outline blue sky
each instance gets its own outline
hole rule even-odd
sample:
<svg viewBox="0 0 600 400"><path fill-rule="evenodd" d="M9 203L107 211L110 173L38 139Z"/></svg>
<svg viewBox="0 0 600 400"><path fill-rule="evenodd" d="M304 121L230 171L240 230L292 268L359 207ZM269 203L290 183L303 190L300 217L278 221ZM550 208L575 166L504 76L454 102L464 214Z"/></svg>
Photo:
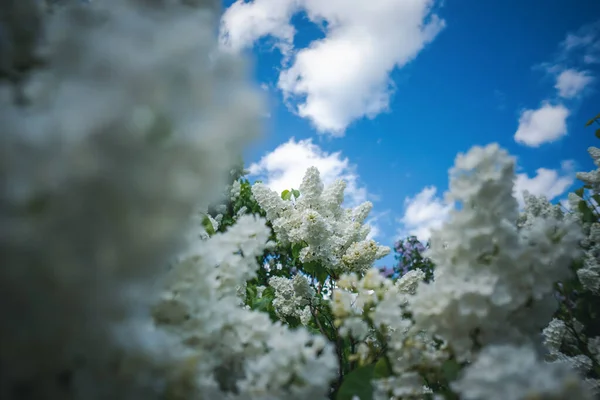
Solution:
<svg viewBox="0 0 600 400"><path fill-rule="evenodd" d="M256 83L263 88L269 103L265 116L266 136L245 154L254 178L260 178L278 190L298 185L307 166L316 165L327 182L340 177L348 181L347 204L370 200L374 204L371 221L376 240L390 247L400 235L415 233L425 239L430 229L442 223L450 207L442 201L448 186L448 172L457 153L466 151L472 146L497 142L517 158L517 190L527 189L560 202L577 184L574 173L595 168L585 149L596 144L592 128L584 129L585 121L600 112L600 2L580 0L453 0L256 0L252 1L226 1L221 30L222 46L251 55ZM389 256L382 264L393 262Z"/></svg>

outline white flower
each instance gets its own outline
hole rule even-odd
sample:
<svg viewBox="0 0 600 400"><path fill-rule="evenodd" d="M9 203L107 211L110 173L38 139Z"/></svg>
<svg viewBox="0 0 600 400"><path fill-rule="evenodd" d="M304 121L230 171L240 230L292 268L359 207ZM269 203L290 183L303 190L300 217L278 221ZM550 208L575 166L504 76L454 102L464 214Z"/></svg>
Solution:
<svg viewBox="0 0 600 400"><path fill-rule="evenodd" d="M527 346L521 347L505 345L487 347L480 353L478 359L464 370L462 378L451 386L466 400L504 400L509 399L522 400L536 398L544 399L549 398L558 400L585 399L594 399L588 386L573 372L566 365L559 363L546 363L538 359L533 348Z"/></svg>
<svg viewBox="0 0 600 400"><path fill-rule="evenodd" d="M443 227L432 234L431 247L425 254L436 264L433 283L420 285L411 301L411 309L418 327L447 340L460 359L469 359L473 348L483 345L508 340L520 340L537 334L549 321L555 310L553 295L553 283L570 276L569 264L582 254L579 245L582 230L573 218L557 218L555 214L530 216L521 228L517 227L518 205L513 195L514 160L495 144L484 148L475 147L465 155L459 155L451 172L449 198L462 202L462 208L452 212L449 220Z"/></svg>
<svg viewBox="0 0 600 400"><path fill-rule="evenodd" d="M331 345L301 329L292 331L282 324L273 324L266 313L252 311L240 306L237 289L245 287L245 282L253 278L259 266L256 259L268 242L269 232L264 220L245 214L226 233L217 233L201 245L197 255L177 265L172 269L163 301L156 305L154 316L160 328L181 338L181 345L197 356L194 379L174 383L188 397L262 400L284 398L300 399L309 398L324 399L337 366ZM277 294L273 304L280 316L293 315L306 324L311 312L304 306L312 292L305 278L298 275L293 280L277 277L271 278L270 284Z"/></svg>
<svg viewBox="0 0 600 400"><path fill-rule="evenodd" d="M300 319L303 325L307 325L312 317L310 309L308 306L314 295L314 291L310 286L308 280L303 276L298 274L291 279L277 276L269 278L269 285L275 290L275 297L273 301L273 306L278 316L283 320L287 317L295 317Z"/></svg>
<svg viewBox="0 0 600 400"><path fill-rule="evenodd" d="M362 224L373 204L367 202L354 209L345 209L341 207L345 185L340 180L325 188L315 167L308 169L300 187L301 197L294 203L282 200L280 196L260 183L253 185L252 192L259 205L265 210L267 218L271 223L279 241L283 244L299 244L306 247L301 248L299 257L302 262L319 262L324 267L339 273L354 271L363 272L372 266L374 261L383 257L389 253L390 249L367 239L370 227Z"/></svg>
<svg viewBox="0 0 600 400"><path fill-rule="evenodd" d="M596 295L600 294L600 225L598 222L598 208L599 206L592 196L586 203L593 211L596 221L592 223L587 222L582 224L586 235L581 245L586 249L583 268L578 269L577 275L584 288ZM600 194L600 149L595 147L590 147L588 150L598 168L594 171L586 173L581 172L576 175L581 180L586 184L591 186L592 193L596 195ZM573 216L578 219L583 221L582 216L579 211L579 203L585 200L574 193L569 193L569 204L574 211Z"/></svg>
<svg viewBox="0 0 600 400"><path fill-rule="evenodd" d="M230 197L231 201L234 201L240 196L241 192L241 185L239 181L237 180L235 180L232 185L230 193Z"/></svg>
<svg viewBox="0 0 600 400"><path fill-rule="evenodd" d="M27 105L14 105L11 87L0 81L0 152L0 245L4 262L0 274L0 309L3 316L1 365L3 374L0 391L7 396L16 387L25 387L31 398L164 398L171 375L187 376L186 355L170 333L149 327L147 308L157 299L155 282L162 280L166 265L181 246L193 211L218 199L232 161L258 133L262 100L246 81L243 63L237 57L221 55L214 33L220 16L219 2L166 2L130 0L102 0L86 6L71 1L51 14L43 14L39 1L2 1L1 73L20 80ZM22 69L32 51L44 61L31 70ZM173 320L181 320L177 310L179 299L175 296L169 314ZM57 376L71 377L72 385L58 384Z"/></svg>
<svg viewBox="0 0 600 400"><path fill-rule="evenodd" d="M562 344L564 338L567 333L567 327L564 321L554 318L550 323L543 331L544 340L544 344L551 353L555 353L558 352Z"/></svg>
<svg viewBox="0 0 600 400"><path fill-rule="evenodd" d="M519 227L528 226L535 221L538 217L546 218L563 219L564 215L560 205L553 205L543 196L538 197L531 195L528 191L524 191L523 195L525 202L525 206L523 212L519 217L517 224Z"/></svg>
<svg viewBox="0 0 600 400"><path fill-rule="evenodd" d="M401 293L411 294L415 293L419 283L424 281L425 277L425 273L420 270L411 270L396 281L395 285L396 285Z"/></svg>
<svg viewBox="0 0 600 400"><path fill-rule="evenodd" d="M586 172L580 172L576 174L577 179L581 180L586 184L592 186L592 190L596 193L600 193L600 168L599 168L594 171ZM588 152L593 159L596 166L600 167L600 153L600 149L596 147L589 147Z"/></svg>

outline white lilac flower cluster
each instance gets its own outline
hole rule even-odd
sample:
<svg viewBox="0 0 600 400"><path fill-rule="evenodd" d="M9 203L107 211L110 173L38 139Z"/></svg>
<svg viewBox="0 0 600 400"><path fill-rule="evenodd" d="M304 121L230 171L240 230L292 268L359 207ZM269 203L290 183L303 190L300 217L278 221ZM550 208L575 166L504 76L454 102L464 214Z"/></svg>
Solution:
<svg viewBox="0 0 600 400"><path fill-rule="evenodd" d="M252 191L257 202L266 211L266 217L272 224L274 231L282 244L299 244L304 246L300 252L299 259L305 263L315 261L338 275L344 272L363 272L372 266L374 261L388 255L390 248L378 245L375 241L366 238L371 228L363 223L372 207L371 202L366 202L352 209L343 208L345 182L338 181L325 188L320 178L319 171L312 166L307 171L300 186L301 197L294 202L284 200L276 193L260 183L253 186Z"/></svg>
<svg viewBox="0 0 600 400"><path fill-rule="evenodd" d="M492 345L484 348L478 356L476 361L466 369L465 373L461 380L452 385L454 390L462 395L461 399L469 400L544 399L557 399L561 400L582 399L593 399L587 387L583 385L578 375L568 365L560 363L545 363L531 346L499 345Z"/></svg>
<svg viewBox="0 0 600 400"><path fill-rule="evenodd" d="M338 288L334 290L332 308L341 335L349 336L358 341L356 358L363 363L372 362L374 356L384 347L386 367L390 370L391 376L373 379L374 391L373 396L374 400L413 398L420 398L425 395L432 393L431 389L423 384L423 380L416 368L439 368L449 356L442 346L438 346L428 334L415 328L410 318L406 317L410 295L413 295L419 282L424 281L425 275L421 270L410 271L394 283L381 275L379 271L373 268L367 271L363 278L359 279L356 274L345 274L340 277ZM381 332L381 336L373 338L373 331ZM378 346L373 346L374 341L379 341Z"/></svg>
<svg viewBox="0 0 600 400"><path fill-rule="evenodd" d="M240 180L235 180L232 184L232 186L230 192L230 199L231 201L235 201L241 194L241 183L238 181Z"/></svg>
<svg viewBox="0 0 600 400"><path fill-rule="evenodd" d="M299 329L292 331L280 323L273 323L266 313L240 308L237 289L254 277L259 266L256 259L268 244L269 232L264 220L245 214L227 232L215 234L198 248L197 253L173 267L162 299L154 309L154 317L159 328L180 339L180 345L188 360L185 366L194 370L192 375L176 371L166 392L178 398L258 399L262 400L288 398L302 400L308 398L325 399L330 381L335 375L337 364L332 347L323 337L310 335L306 330Z"/></svg>
<svg viewBox="0 0 600 400"><path fill-rule="evenodd" d="M449 198L461 203L462 209L453 212L448 223L432 234L431 249L426 252L436 265L433 283L420 285L410 303L410 308L417 326L446 340L458 359L473 362L466 369L462 379L455 383L454 389L467 399L508 398L522 399L531 396L543 396L549 390L561 399L573 398L567 393L575 393L575 386L579 387L578 398L591 398L581 382L574 378L559 380L560 368L554 366L540 367L533 347L538 333L549 321L556 308L553 292L553 283L569 277L569 265L582 254L578 244L582 237L581 228L575 219L563 217L555 212L533 212L518 225L518 204L513 196L514 160L495 144L484 148L475 147L465 155L459 155L451 172ZM511 384L498 378L534 374L537 369L539 385L519 384L517 378ZM561 390L556 386L565 383Z"/></svg>
<svg viewBox="0 0 600 400"><path fill-rule="evenodd" d="M430 369L440 369L445 361L450 357L445 345L436 343L431 335L415 326L411 319L407 318L406 314L409 310L409 298L413 295L419 283L424 281L425 273L420 270L412 270L400 278L384 295L382 299L373 312L373 320L378 327L385 326L387 331L385 337L387 348L386 354L390 364L392 375L387 377L374 380L374 400L398 400L408 398L420 398L432 392L431 388L423 384L423 378L419 371Z"/></svg>
<svg viewBox="0 0 600 400"><path fill-rule="evenodd" d="M586 251L584 258L584 266L577 270L577 275L584 289L596 295L600 295L600 223L596 222L591 224L586 228L587 237L583 242L583 246Z"/></svg>
<svg viewBox="0 0 600 400"><path fill-rule="evenodd" d="M521 229L517 228L518 204L513 196L514 160L496 145L475 147L466 154L458 156L450 175L450 199L461 203L462 208L452 212L448 222L439 230L432 232L431 247L426 253L436 265L434 283L420 285L410 304L414 319L419 327L448 341L461 360L468 360L474 350L488 344L526 339L535 335L547 324L556 308L553 296L553 283L569 276L569 264L580 255L579 242L581 234L579 225L573 219L558 219L553 216L533 220Z"/></svg>
<svg viewBox="0 0 600 400"><path fill-rule="evenodd" d="M599 169L588 173L578 173L577 177L585 183L592 192L592 197L585 199L583 189L569 195L570 207L572 211L569 216L578 220L583 229L585 236L581 242L581 246L585 252L583 259L583 265L578 266L576 279L580 285L576 292L560 294L565 312L561 313L561 318L554 318L543 331L544 344L548 352L546 357L548 361L566 364L584 376L596 395L600 395L600 380L596 378L600 367L600 357L599 352L600 336L596 336L580 322L574 314L574 308L579 307L588 310L588 305L579 303L589 301L600 294L600 226L598 222L599 215L596 201L597 197ZM592 147L588 150L597 166L600 162L600 150ZM532 208L537 210L541 207L526 207L525 215L532 215ZM546 201L543 206L547 211L551 206ZM589 317L593 318L597 311L590 309L592 313ZM590 215L585 215L585 210L590 211ZM565 289L564 285L560 284L561 291ZM580 207L583 202L586 207Z"/></svg>
<svg viewBox="0 0 600 400"><path fill-rule="evenodd" d="M561 319L553 318L547 327L543 330L544 344L549 353L547 359L553 361L567 362L574 369L584 375L592 369L593 361L587 356L583 354L578 354L574 356L567 356L559 350L564 345L575 347L579 345L576 336L583 337L583 325L575 319L568 320L568 324ZM553 205L543 196L538 197L525 193L525 206L523 212L519 218L519 227L527 226L538 217L546 218L550 217L558 219L576 219L578 214L565 214L559 205ZM591 275L579 272L588 268L585 266L577 271L578 278L584 288L594 293L594 288L589 286L595 280L585 280ZM588 245L590 240L600 244L600 236L597 236L599 232L594 232L595 223L587 228L589 233L588 239L581 240L584 250ZM584 261L589 265L590 252L586 251ZM593 355L592 348L587 350ZM594 343L594 339L590 339L590 343ZM600 386L596 382L593 386Z"/></svg>
<svg viewBox="0 0 600 400"><path fill-rule="evenodd" d="M182 246L190 214L215 201L233 161L259 130L261 98L246 82L244 65L237 57L219 54L215 37L220 5L219 1L104 0L84 5L69 1L46 16L38 1L12 0L0 3L2 79L9 75L9 83L0 80L0 153L0 245L4 261L0 273L0 310L4 319L0 333L0 399L182 399L190 393L203 393L202 398L238 399L324 398L337 366L328 342L301 329L290 331L284 325L271 323L267 315L239 308L236 288L252 274L254 256L268 236L264 221L244 219L229 233L199 244L169 273L166 292L155 310L157 326L147 313L156 298L156 285L164 280L165 265ZM46 62L21 76L22 64L35 53ZM15 103L13 83L18 79L25 101Z"/></svg>
<svg viewBox="0 0 600 400"><path fill-rule="evenodd" d="M370 332L371 328L367 319L373 307L377 305L386 291L392 285L392 281L383 278L377 269L372 268L366 271L365 275L360 279L356 273L349 273L341 275L337 283L337 288L333 291L331 307L333 314L336 319L335 323L339 328L340 335L350 336L359 341L365 340Z"/></svg>
<svg viewBox="0 0 600 400"><path fill-rule="evenodd" d="M582 246L586 251L584 261L584 266L577 271L578 277L585 289L597 295L600 295L600 224L598 221L600 217L600 206L597 200L600 195L600 149L595 147L591 147L587 150L598 168L594 171L577 173L577 178L590 187L593 197L589 200L595 216L595 221L581 221L587 238L583 240ZM574 193L569 193L569 204L573 210L578 211L580 202L584 201L583 198ZM575 215L579 215L576 211Z"/></svg>
<svg viewBox="0 0 600 400"><path fill-rule="evenodd" d="M273 301L273 306L278 316L283 320L287 317L292 317L299 318L302 325L307 325L312 317L311 306L310 304L315 295L314 290L310 285L308 279L302 275L296 274L293 278L289 278L276 276L270 278L268 284L275 290L275 297Z"/></svg>
<svg viewBox="0 0 600 400"><path fill-rule="evenodd" d="M576 175L577 179L581 180L587 185L591 186L591 190L595 193L600 193L600 148L594 147L593 146L588 148L588 152L592 158L595 164L598 168L596 170L588 172L578 172Z"/></svg>
<svg viewBox="0 0 600 400"><path fill-rule="evenodd" d="M590 338L586 338L583 330L583 325L576 320L570 320L566 322L560 319L554 318L547 327L543 330L544 342L545 347L548 351L546 359L554 363L559 363L568 365L582 376L586 376L595 366L600 364L600 337ZM596 379L586 379L586 381L596 394L600 394L600 382ZM570 356L563 353L563 349L575 350L577 354ZM583 340L586 348L582 350L589 355L580 353Z"/></svg>
<svg viewBox="0 0 600 400"><path fill-rule="evenodd" d="M525 212L519 216L517 200L513 197L514 160L495 144L484 148L476 147L465 155L459 155L452 171L449 198L460 203L461 209L453 212L448 223L433 234L431 250L426 252L436 265L433 283L426 284L413 271L398 281L396 285L376 274L367 273L360 281L356 275L342 275L333 296L332 308L342 334L364 339L372 328L383 334L386 361L392 372L392 376L374 379L374 398L383 399L422 396L431 392L417 372L441 366L452 355L459 361L469 362L460 378L451 384L452 389L464 399L546 398L565 399L591 399L597 382L583 381L577 373L585 374L597 360L599 338L588 339L588 352L594 359L581 355L568 357L557 350L570 334L561 320L553 320L544 332L549 355L546 362L538 350L537 339L539 332L552 318L557 306L553 296L555 282L570 278L570 265L582 255L579 245L583 237L579 221L544 199L525 194ZM359 359L368 359L371 348L366 340L358 346Z"/></svg>
<svg viewBox="0 0 600 400"><path fill-rule="evenodd" d="M534 225L536 220L540 218L547 219L555 219L559 220L565 218L565 214L560 205L550 203L545 196L536 196L531 194L527 191L523 191L524 205L524 210L520 214L517 221L517 227L522 228L526 227L530 228Z"/></svg>

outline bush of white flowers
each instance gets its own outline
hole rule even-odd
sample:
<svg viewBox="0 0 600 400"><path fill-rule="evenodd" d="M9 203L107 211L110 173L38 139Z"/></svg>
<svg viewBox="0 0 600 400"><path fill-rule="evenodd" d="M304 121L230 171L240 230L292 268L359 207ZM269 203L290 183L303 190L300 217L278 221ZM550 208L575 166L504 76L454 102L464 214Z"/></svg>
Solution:
<svg viewBox="0 0 600 400"><path fill-rule="evenodd" d="M309 168L299 188L275 193L261 183L247 180L240 159L243 149L259 135L262 100L250 81L244 59L219 51L216 34L220 13L220 0L125 0L71 1L5 0L0 5L0 245L4 261L0 273L0 399L280 400L463 399L467 400L594 399L600 392L600 210L600 148L589 148L598 170L577 175L585 185L569 196L570 212L526 193L522 212L513 196L514 159L494 143L459 155L450 173L449 197L457 207L423 250L428 269L412 268L391 279L372 265L391 251L368 238L369 228L365 222L373 204L344 208L344 181L324 186L317 168Z"/></svg>

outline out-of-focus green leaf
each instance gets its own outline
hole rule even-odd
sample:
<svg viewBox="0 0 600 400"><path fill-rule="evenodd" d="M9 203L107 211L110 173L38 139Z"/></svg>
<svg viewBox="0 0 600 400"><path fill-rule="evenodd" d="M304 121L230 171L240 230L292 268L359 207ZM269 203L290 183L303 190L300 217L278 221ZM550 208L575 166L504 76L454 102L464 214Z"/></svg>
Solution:
<svg viewBox="0 0 600 400"><path fill-rule="evenodd" d="M254 304L256 300L257 291L255 285L248 284L246 287L246 304L250 306L250 308L254 309Z"/></svg>
<svg viewBox="0 0 600 400"><path fill-rule="evenodd" d="M593 118L588 121L585 126L587 127L591 125L596 121L599 119L600 119L600 113Z"/></svg>
<svg viewBox="0 0 600 400"><path fill-rule="evenodd" d="M292 245L292 256L294 259L298 259L299 255L300 252L303 247L302 244L298 243L296 243Z"/></svg>
<svg viewBox="0 0 600 400"><path fill-rule="evenodd" d="M25 213L30 216L37 216L42 214L49 207L50 201L50 197L46 195L40 194L30 199L26 204L25 209Z"/></svg>
<svg viewBox="0 0 600 400"><path fill-rule="evenodd" d="M168 118L163 115L155 115L151 114L147 116L141 116L143 119L148 117L154 120L146 133L148 142L152 145L158 145L163 143L173 136L173 132L172 125ZM144 124L144 121L140 121L140 123Z"/></svg>
<svg viewBox="0 0 600 400"><path fill-rule="evenodd" d="M272 305L274 298L274 292L271 287L267 287L263 292L261 298L256 298L252 301L251 308L256 310L269 313L272 317L272 319L276 320L274 309Z"/></svg>
<svg viewBox="0 0 600 400"><path fill-rule="evenodd" d="M374 376L375 365L371 364L366 366L360 367L354 370L345 376L336 396L336 400L352 400L353 396L358 396L362 400L372 400L373 396L373 387L371 382Z"/></svg>
<svg viewBox="0 0 600 400"><path fill-rule="evenodd" d="M207 215L205 216L202 222L203 226L208 234L211 235L212 235L216 232L215 231L211 222Z"/></svg>
<svg viewBox="0 0 600 400"><path fill-rule="evenodd" d="M373 377L376 378L383 378L388 377L390 376L392 372L389 368L385 359L385 358L381 357L375 364Z"/></svg>
<svg viewBox="0 0 600 400"><path fill-rule="evenodd" d="M300 319L296 317L292 317L288 316L286 318L285 316L285 321L290 328L295 328L301 325Z"/></svg>
<svg viewBox="0 0 600 400"><path fill-rule="evenodd" d="M578 189L574 192L578 197L583 198L584 191L584 187L582 187Z"/></svg>
<svg viewBox="0 0 600 400"><path fill-rule="evenodd" d="M281 194L281 198L284 200L290 200L291 198L291 193L290 191L286 189Z"/></svg>
<svg viewBox="0 0 600 400"><path fill-rule="evenodd" d="M461 369L461 368L460 364L455 360L453 359L445 361L442 365L442 371L446 380L450 382L454 381L457 377Z"/></svg>
<svg viewBox="0 0 600 400"><path fill-rule="evenodd" d="M322 284L323 284L329 275L329 271L324 267L320 263L312 261L313 262L304 263L302 269Z"/></svg>
<svg viewBox="0 0 600 400"><path fill-rule="evenodd" d="M600 139L600 129L597 129L595 132L595 136Z"/></svg>
<svg viewBox="0 0 600 400"><path fill-rule="evenodd" d="M593 212L588 206L586 201L585 200L581 200L578 204L578 210L582 215L584 223L585 222L595 222L595 217Z"/></svg>
<svg viewBox="0 0 600 400"><path fill-rule="evenodd" d="M292 189L292 192L293 194L296 199L300 197L300 191L295 189Z"/></svg>
<svg viewBox="0 0 600 400"><path fill-rule="evenodd" d="M309 325L307 325L306 328L311 334L316 335L322 335L322 332L317 328L313 326Z"/></svg>

